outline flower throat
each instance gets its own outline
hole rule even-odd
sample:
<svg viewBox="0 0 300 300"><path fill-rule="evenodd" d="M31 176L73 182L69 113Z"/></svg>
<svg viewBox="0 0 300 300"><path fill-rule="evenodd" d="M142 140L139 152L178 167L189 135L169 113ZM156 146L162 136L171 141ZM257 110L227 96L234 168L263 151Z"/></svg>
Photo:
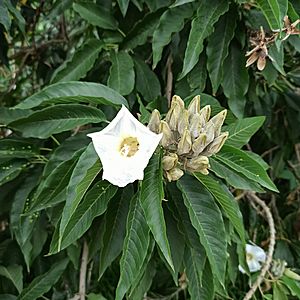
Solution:
<svg viewBox="0 0 300 300"><path fill-rule="evenodd" d="M128 137L123 139L120 145L119 152L120 152L122 156L128 157L132 157L139 149L139 143L136 137Z"/></svg>

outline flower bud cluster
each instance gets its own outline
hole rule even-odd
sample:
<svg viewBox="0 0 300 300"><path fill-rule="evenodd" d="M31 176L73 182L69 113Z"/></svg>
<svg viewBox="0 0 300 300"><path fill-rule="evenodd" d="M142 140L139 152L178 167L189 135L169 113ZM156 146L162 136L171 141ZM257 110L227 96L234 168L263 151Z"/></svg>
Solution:
<svg viewBox="0 0 300 300"><path fill-rule="evenodd" d="M184 171L197 172L208 175L209 161L208 157L216 153L220 150L228 136L228 132L221 132L221 128L226 117L227 110L224 110L211 118L211 106L207 105L200 109L200 96L195 96L192 100L187 109L186 109L183 101L180 97L175 95L172 99L171 106L163 121L158 110L153 111L147 128L156 133L164 133L160 143L164 149L164 154L162 162L164 174L168 181L174 181L179 179L184 173Z"/></svg>

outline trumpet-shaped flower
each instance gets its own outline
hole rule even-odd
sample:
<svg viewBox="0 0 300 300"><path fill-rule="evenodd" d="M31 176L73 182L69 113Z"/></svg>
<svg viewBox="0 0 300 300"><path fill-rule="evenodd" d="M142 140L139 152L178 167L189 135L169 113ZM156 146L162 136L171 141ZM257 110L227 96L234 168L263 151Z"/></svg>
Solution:
<svg viewBox="0 0 300 300"><path fill-rule="evenodd" d="M256 272L260 270L262 266L262 263L264 263L266 259L266 254L264 250L258 246L249 244L246 244L246 261L250 272ZM243 273L245 273L245 271L239 264L239 270Z"/></svg>
<svg viewBox="0 0 300 300"><path fill-rule="evenodd" d="M162 138L162 134L155 134L137 120L128 110L124 105L122 108L113 120L101 131L89 134L88 135L92 140L95 149L102 163L103 169L103 178L115 185L122 187L137 180L142 180L144 176L144 170L157 146Z"/></svg>

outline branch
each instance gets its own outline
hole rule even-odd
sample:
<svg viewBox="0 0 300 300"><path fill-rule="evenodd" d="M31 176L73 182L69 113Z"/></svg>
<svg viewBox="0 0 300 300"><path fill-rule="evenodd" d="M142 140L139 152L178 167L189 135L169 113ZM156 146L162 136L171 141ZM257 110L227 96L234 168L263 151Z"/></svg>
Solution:
<svg viewBox="0 0 300 300"><path fill-rule="evenodd" d="M263 201L252 192L247 192L246 196L250 201L254 202L260 206L263 210L265 214L269 227L270 235L270 239L268 251L266 261L261 270L260 274L257 278L255 282L246 295L243 299L244 300L250 300L262 282L265 276L271 265L272 260L274 251L275 241L275 232L276 234L275 227L273 217L269 208L265 203L264 201Z"/></svg>
<svg viewBox="0 0 300 300"><path fill-rule="evenodd" d="M85 300L86 288L86 277L87 269L88 257L89 251L87 242L84 240L82 255L81 262L80 272L79 291L80 300Z"/></svg>
<svg viewBox="0 0 300 300"><path fill-rule="evenodd" d="M168 107L170 107L172 95L173 77L172 69L172 65L173 61L171 53L170 53L167 60L167 77L166 92L166 96L168 100Z"/></svg>

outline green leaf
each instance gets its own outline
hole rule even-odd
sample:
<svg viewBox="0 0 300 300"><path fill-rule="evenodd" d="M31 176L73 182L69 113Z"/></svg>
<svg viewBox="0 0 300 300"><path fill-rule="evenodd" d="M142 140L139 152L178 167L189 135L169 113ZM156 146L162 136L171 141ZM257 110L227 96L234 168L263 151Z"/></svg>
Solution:
<svg viewBox="0 0 300 300"><path fill-rule="evenodd" d="M19 109L3 107L0 107L0 124L4 124L6 125L14 121L25 117L31 114L33 111L28 109L28 110Z"/></svg>
<svg viewBox="0 0 300 300"><path fill-rule="evenodd" d="M90 123L98 123L103 122L106 118L102 111L96 108L78 104L60 104L48 107L33 113L27 117L20 119L9 124L10 127L21 132L24 137L34 137L43 139L49 137L54 134L70 130L78 126Z"/></svg>
<svg viewBox="0 0 300 300"><path fill-rule="evenodd" d="M140 59L136 58L135 57L134 62L136 74L136 90L141 93L141 94L146 101L149 102L155 99L156 97L161 95L161 87L158 79L156 75L149 67L145 62Z"/></svg>
<svg viewBox="0 0 300 300"><path fill-rule="evenodd" d="M111 54L111 59L112 65L110 69L110 74L108 80L108 86L113 89L117 91L122 95L127 95L131 93L134 87L135 81L134 65L131 56L127 52L123 51L118 52L112 51Z"/></svg>
<svg viewBox="0 0 300 300"><path fill-rule="evenodd" d="M229 54L224 63L224 70L226 70L222 81L222 85L224 93L228 100L229 107L234 114L238 117L242 117L244 113L244 109L246 101L245 96L248 89L249 82L249 78L247 70L245 67L245 59L244 55L240 49L235 45L237 44L232 44L230 48Z"/></svg>
<svg viewBox="0 0 300 300"><path fill-rule="evenodd" d="M203 50L203 41L214 31L213 25L218 21L219 17L225 13L229 8L228 1L224 0L212 0L208 2L201 2L197 11L197 15L192 21L191 30L189 36L186 50L184 59L182 72L178 79L180 79L187 75L193 68L197 63L199 59L199 56Z"/></svg>
<svg viewBox="0 0 300 300"><path fill-rule="evenodd" d="M150 161L144 172L144 179L141 183L141 194L140 201L145 214L146 220L155 239L163 255L170 266L173 271L174 269L173 263L172 261L169 243L167 238L166 227L163 213L162 202L164 196L163 191L163 183L161 163L160 158L160 154L156 153L155 152Z"/></svg>
<svg viewBox="0 0 300 300"><path fill-rule="evenodd" d="M20 294L23 288L23 279L22 266L18 265L10 265L6 267L4 266L0 266L0 275L5 277L9 279L14 285Z"/></svg>
<svg viewBox="0 0 300 300"><path fill-rule="evenodd" d="M27 167L29 163L26 160L22 159L10 159L12 160L6 159L2 159L4 160L0 160L0 171L1 169L0 176L0 186L14 179Z"/></svg>
<svg viewBox="0 0 300 300"><path fill-rule="evenodd" d="M188 289L191 299L212 300L214 299L214 284L213 275L210 267L207 261L203 271L204 275L202 281L199 275L200 267L198 260L198 256L193 249L186 248L185 257L184 255L184 260L188 282Z"/></svg>
<svg viewBox="0 0 300 300"><path fill-rule="evenodd" d="M273 44L269 49L269 54L272 59L272 63L276 70L282 74L282 75L286 76L286 73L284 69L284 50L283 45L281 41L278 41L279 45L277 45Z"/></svg>
<svg viewBox="0 0 300 300"><path fill-rule="evenodd" d="M94 185L94 186L86 195L82 202L78 206L74 212L66 226L65 233L62 237L61 244L61 249L65 248L81 237L90 227L94 218L101 215L106 211L108 203L117 191L117 187L111 184L106 181L100 181Z"/></svg>
<svg viewBox="0 0 300 300"><path fill-rule="evenodd" d="M182 192L185 204L188 209L191 221L195 229L197 230L201 243L205 249L209 261L213 272L221 284L224 284L224 279L227 256L226 251L226 236L225 229L221 213L218 207L214 201L210 193L207 192L195 178L186 175L177 181L177 185Z"/></svg>
<svg viewBox="0 0 300 300"><path fill-rule="evenodd" d="M3 158L30 158L35 156L38 155L38 151L36 146L32 143L26 140L17 139L11 138L7 138L5 139L1 139L0 142L0 157Z"/></svg>
<svg viewBox="0 0 300 300"><path fill-rule="evenodd" d="M2 24L7 32L9 32L11 24L11 21L8 10L4 2L0 2L0 24Z"/></svg>
<svg viewBox="0 0 300 300"><path fill-rule="evenodd" d="M25 32L25 24L26 24L25 20L18 9L14 6L10 0L4 0L9 11L11 13L15 20L20 30L25 37L26 37Z"/></svg>
<svg viewBox="0 0 300 300"><path fill-rule="evenodd" d="M115 91L104 85L98 83L86 82L80 82L72 81L70 82L58 83L50 85L45 88L41 91L27 98L17 105L15 108L26 109L36 107L40 105L50 104L65 103L87 103L96 104L119 105L123 104L128 107L127 100Z"/></svg>
<svg viewBox="0 0 300 300"><path fill-rule="evenodd" d="M192 70L187 76L187 80L192 90L198 89L197 90L197 94L199 90L201 92L205 89L207 77L206 58L206 57L205 53L201 52L203 53L201 54L198 62Z"/></svg>
<svg viewBox="0 0 300 300"><path fill-rule="evenodd" d="M233 39L236 26L236 18L237 14L235 10L231 9L226 15L221 16L219 22L216 24L214 33L208 38L208 42L206 50L207 56L207 67L209 75L212 85L213 89L213 93L216 93L223 77L224 73L223 65L226 57L228 56L228 48L231 41ZM227 71L225 68L225 72Z"/></svg>
<svg viewBox="0 0 300 300"><path fill-rule="evenodd" d="M74 169L67 188L66 195L66 203L62 213L62 216L60 224L59 235L58 251L60 250L61 242L66 230L67 226L76 210L79 204L85 193L93 181L100 171L101 167L100 162L98 156L95 151L92 143L91 143L82 154L79 159Z"/></svg>
<svg viewBox="0 0 300 300"><path fill-rule="evenodd" d="M102 276L107 268L121 252L125 235L126 221L128 213L130 200L133 196L132 185L128 185L130 186L124 188L123 192L121 197L117 197L112 201L110 203L105 216L103 228L103 233L101 236L101 245L99 259L99 281Z"/></svg>
<svg viewBox="0 0 300 300"><path fill-rule="evenodd" d="M125 17L128 7L130 0L117 0L121 11L123 16L124 17Z"/></svg>
<svg viewBox="0 0 300 300"><path fill-rule="evenodd" d="M278 192L278 190L267 174L263 167L245 152L234 147L228 145L224 145L220 152L215 156L215 158L236 171L242 174L248 178L258 183L264 187L276 192Z"/></svg>
<svg viewBox="0 0 300 300"><path fill-rule="evenodd" d="M195 6L189 3L178 7L170 8L162 14L162 15L153 34L152 48L153 52L153 67L155 68L157 64L160 60L162 55L163 47L169 44L171 40L172 34L180 31L183 29L186 19L190 18L194 12Z"/></svg>
<svg viewBox="0 0 300 300"><path fill-rule="evenodd" d="M30 209L26 210L26 214L31 214L38 211L54 206L59 203L65 200L66 188L68 184L74 168L76 166L78 159L82 152L82 149L74 153L72 158L63 162L56 167L46 178L39 186L39 187L31 202Z"/></svg>
<svg viewBox="0 0 300 300"><path fill-rule="evenodd" d="M272 286L273 288L273 300L288 300L288 296L286 294L283 286L278 282L274 282Z"/></svg>
<svg viewBox="0 0 300 300"><path fill-rule="evenodd" d="M78 1L75 3L73 3L73 9L84 19L91 24L100 27L100 28L113 30L117 29L117 22L106 8L104 5L99 5L90 1Z"/></svg>
<svg viewBox="0 0 300 300"><path fill-rule="evenodd" d="M263 116L257 116L259 117L254 117L246 118L239 120L238 120L234 123L230 124L229 126L225 126L223 127L223 131L228 131L229 135L226 141L226 144L229 145L233 146L237 148L240 148L249 142L250 138L255 134L265 121L265 117Z"/></svg>
<svg viewBox="0 0 300 300"><path fill-rule="evenodd" d="M146 259L148 246L150 241L149 228L146 222L141 204L138 196L132 198L129 209L126 228L126 235L123 247L121 260L120 261L120 276L116 292L115 300L122 300L124 296L131 286L135 281L139 274L142 268L144 260Z"/></svg>
<svg viewBox="0 0 300 300"><path fill-rule="evenodd" d="M228 184L233 187L238 189L254 191L259 192L264 192L264 191L260 186L259 184L251 180L250 180L241 173L238 172L229 167L221 162L220 162L212 157L209 158L209 159L211 167L211 171L215 173L218 177L225 179Z"/></svg>
<svg viewBox="0 0 300 300"><path fill-rule="evenodd" d="M283 25L283 18L286 14L287 10L287 6L288 1L286 0L257 0L257 3L259 6L268 22L269 25L272 30L281 29L282 29Z"/></svg>
<svg viewBox="0 0 300 300"><path fill-rule="evenodd" d="M34 300L38 298L50 290L50 289L60 278L62 274L66 268L69 261L68 259L64 259L64 260L58 262L54 264L48 272L37 277L30 283L28 287L24 289L18 298L18 300Z"/></svg>
<svg viewBox="0 0 300 300"><path fill-rule="evenodd" d="M72 6L73 0L63 0L59 1L54 1L56 2L52 5L51 10L48 16L46 16L50 19L56 18L58 16L62 14L68 9Z"/></svg>
<svg viewBox="0 0 300 300"><path fill-rule="evenodd" d="M152 36L153 33L157 25L162 14L165 10L165 8L154 11L156 12L146 14L144 18L140 21L138 21L124 39L121 45L121 49L133 49L138 46L145 44L147 41L148 37Z"/></svg>
<svg viewBox="0 0 300 300"><path fill-rule="evenodd" d="M103 49L104 43L96 39L89 39L85 44L75 51L73 56L56 70L53 75L51 79L51 83L60 82L64 82L68 81L77 80L83 78L87 73L93 66L101 51Z"/></svg>
<svg viewBox="0 0 300 300"><path fill-rule="evenodd" d="M285 286L291 291L292 295L297 297L300 298L300 286L299 281L297 281L288 277L284 275L281 278L280 276L280 280L282 280Z"/></svg>
<svg viewBox="0 0 300 300"><path fill-rule="evenodd" d="M226 215L238 233L243 243L245 243L245 235L243 223L243 218L241 213L237 202L226 186L221 185L219 181L215 180L210 176L204 175L200 173L193 174L214 197L218 202L224 211Z"/></svg>

